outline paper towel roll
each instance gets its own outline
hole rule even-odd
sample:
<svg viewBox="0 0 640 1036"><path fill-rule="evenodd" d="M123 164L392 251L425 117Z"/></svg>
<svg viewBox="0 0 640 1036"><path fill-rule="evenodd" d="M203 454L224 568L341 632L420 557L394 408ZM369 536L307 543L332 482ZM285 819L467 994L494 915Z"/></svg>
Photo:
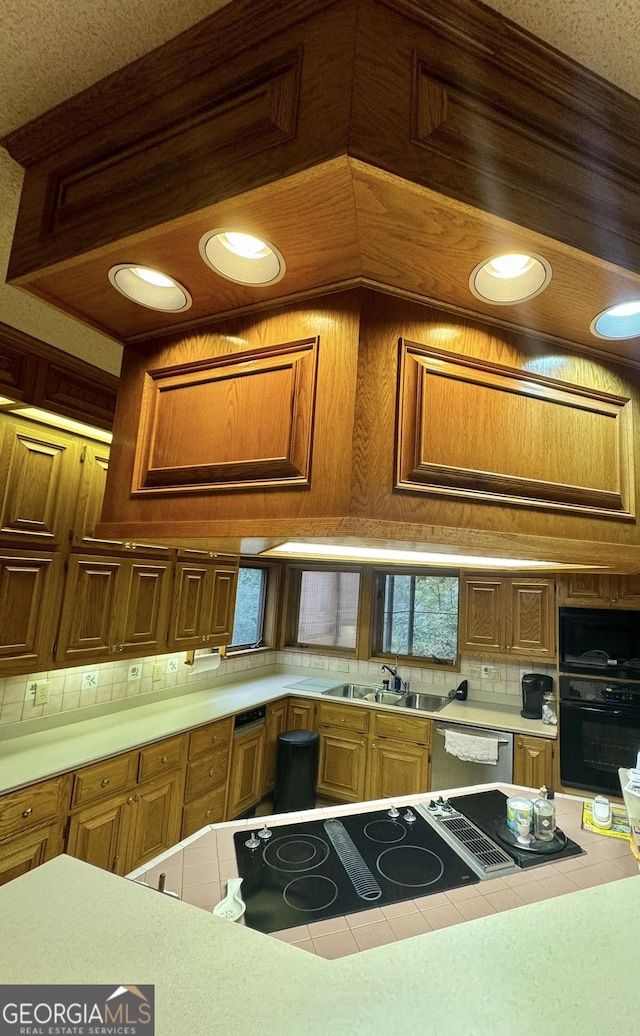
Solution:
<svg viewBox="0 0 640 1036"><path fill-rule="evenodd" d="M211 650L205 649L204 651L196 652L193 664L189 666L189 675L216 670L220 666L221 658L219 650Z"/></svg>

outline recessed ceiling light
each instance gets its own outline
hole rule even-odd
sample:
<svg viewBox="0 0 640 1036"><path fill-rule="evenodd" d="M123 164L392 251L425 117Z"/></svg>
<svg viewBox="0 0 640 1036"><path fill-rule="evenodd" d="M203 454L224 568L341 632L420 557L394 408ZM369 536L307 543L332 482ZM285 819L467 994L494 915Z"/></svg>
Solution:
<svg viewBox="0 0 640 1036"><path fill-rule="evenodd" d="M177 312L188 309L193 302L188 291L174 279L154 269L133 264L118 264L109 270L109 280L114 287L127 298L145 307L166 312Z"/></svg>
<svg viewBox="0 0 640 1036"><path fill-rule="evenodd" d="M550 282L552 274L550 264L542 256L522 253L507 253L494 256L479 263L472 272L469 281L470 289L475 297L499 305L508 305L533 298L541 292Z"/></svg>
<svg viewBox="0 0 640 1036"><path fill-rule="evenodd" d="M220 228L204 235L199 242L200 253L205 262L217 273L233 282L257 286L275 283L283 277L286 269L284 258L280 252L274 245L255 236L230 229Z"/></svg>
<svg viewBox="0 0 640 1036"><path fill-rule="evenodd" d="M640 335L640 300L631 300L631 301L613 306L600 313L592 322L590 326L591 332L597 337L608 339L620 339L636 337Z"/></svg>
<svg viewBox="0 0 640 1036"><path fill-rule="evenodd" d="M547 561L501 557L480 556L457 553L443 553L431 551L379 548L315 542L299 542L289 541L262 552L262 556L278 556L283 557L334 560L366 561L376 563L384 562L406 564L419 564L448 567L516 569L556 569L567 568L576 569L590 566L564 564Z"/></svg>

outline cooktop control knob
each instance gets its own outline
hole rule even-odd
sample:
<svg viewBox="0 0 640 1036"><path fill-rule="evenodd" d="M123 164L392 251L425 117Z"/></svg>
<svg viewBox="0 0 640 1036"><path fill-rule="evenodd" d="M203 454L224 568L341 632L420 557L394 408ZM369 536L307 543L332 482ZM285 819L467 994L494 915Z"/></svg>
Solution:
<svg viewBox="0 0 640 1036"><path fill-rule="evenodd" d="M403 819L406 823L410 824L414 823L416 819L416 816L409 808L405 814L404 813Z"/></svg>
<svg viewBox="0 0 640 1036"><path fill-rule="evenodd" d="M437 801L437 805L441 808L445 803L445 801L441 795L438 799Z"/></svg>
<svg viewBox="0 0 640 1036"><path fill-rule="evenodd" d="M256 837L256 833L252 831L250 838L245 842L245 846L250 850L254 850L260 846L260 840Z"/></svg>
<svg viewBox="0 0 640 1036"><path fill-rule="evenodd" d="M391 818L393 819L397 819L400 815L398 810L397 810L395 806L392 805L392 806L388 811L387 815Z"/></svg>
<svg viewBox="0 0 640 1036"><path fill-rule="evenodd" d="M427 808L431 811L436 811L438 807L435 801L436 800L431 799L427 806Z"/></svg>
<svg viewBox="0 0 640 1036"><path fill-rule="evenodd" d="M262 829L258 833L258 837L264 841L266 841L272 837L272 832L268 827L266 823L265 823Z"/></svg>

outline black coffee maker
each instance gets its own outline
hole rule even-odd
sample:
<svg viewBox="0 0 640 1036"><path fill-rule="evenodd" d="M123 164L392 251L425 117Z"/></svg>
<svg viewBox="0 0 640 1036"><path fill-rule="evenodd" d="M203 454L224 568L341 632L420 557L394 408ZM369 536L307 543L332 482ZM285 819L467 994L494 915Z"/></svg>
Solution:
<svg viewBox="0 0 640 1036"><path fill-rule="evenodd" d="M523 707L521 711L521 717L529 719L542 719L543 694L553 691L553 679L547 675L532 673L523 674L522 681Z"/></svg>

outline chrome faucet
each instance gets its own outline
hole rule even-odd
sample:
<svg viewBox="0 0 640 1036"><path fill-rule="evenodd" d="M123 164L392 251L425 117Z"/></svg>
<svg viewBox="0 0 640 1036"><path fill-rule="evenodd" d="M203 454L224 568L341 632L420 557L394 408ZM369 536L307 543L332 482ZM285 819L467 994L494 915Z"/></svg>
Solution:
<svg viewBox="0 0 640 1036"><path fill-rule="evenodd" d="M399 669L398 665L394 668L384 663L381 667L381 671L388 671L393 678L393 689L395 693L406 694L408 690L408 682L404 682L398 674Z"/></svg>

